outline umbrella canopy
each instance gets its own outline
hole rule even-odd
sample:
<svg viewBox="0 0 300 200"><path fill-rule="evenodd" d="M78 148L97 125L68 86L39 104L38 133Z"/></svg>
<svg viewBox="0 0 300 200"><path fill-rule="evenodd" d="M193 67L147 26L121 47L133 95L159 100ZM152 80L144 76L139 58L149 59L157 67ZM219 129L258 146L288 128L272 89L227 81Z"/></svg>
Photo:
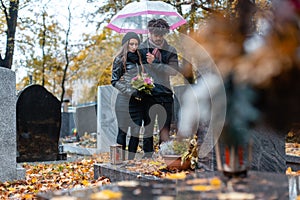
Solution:
<svg viewBox="0 0 300 200"><path fill-rule="evenodd" d="M144 34L148 33L147 25L150 20L154 18L161 18L167 21L169 25L171 30L173 30L182 25L186 23L186 21L177 11L173 6L164 2L160 1L148 1L144 0L139 2L133 2L128 4L113 17L107 27L119 33L126 33L131 31L140 34Z"/></svg>

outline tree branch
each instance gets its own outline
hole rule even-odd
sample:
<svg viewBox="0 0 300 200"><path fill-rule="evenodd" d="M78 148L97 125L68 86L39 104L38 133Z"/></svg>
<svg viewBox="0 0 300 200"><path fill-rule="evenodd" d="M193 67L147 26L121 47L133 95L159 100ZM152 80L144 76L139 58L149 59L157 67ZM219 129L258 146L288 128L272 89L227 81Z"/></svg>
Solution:
<svg viewBox="0 0 300 200"><path fill-rule="evenodd" d="M8 20L8 16L7 9L3 1L4 0L1 0L1 6L3 7L3 11L5 15L6 20Z"/></svg>
<svg viewBox="0 0 300 200"><path fill-rule="evenodd" d="M71 28L71 17L72 17L70 9L70 4L68 7L68 28L66 32L66 36L65 49L65 55L66 63L63 74L62 83L61 88L62 86L62 91L61 97L60 99L62 103L63 101L63 100L65 92L65 84L67 72L69 65L69 56L68 52L69 42L69 36Z"/></svg>
<svg viewBox="0 0 300 200"><path fill-rule="evenodd" d="M196 3L195 1L189 0L185 0L187 1L177 2L176 4L176 8L177 6L188 5L195 6L195 8L199 9L197 8L201 8L203 10L213 13L219 13L219 12L213 9L206 7L201 3Z"/></svg>

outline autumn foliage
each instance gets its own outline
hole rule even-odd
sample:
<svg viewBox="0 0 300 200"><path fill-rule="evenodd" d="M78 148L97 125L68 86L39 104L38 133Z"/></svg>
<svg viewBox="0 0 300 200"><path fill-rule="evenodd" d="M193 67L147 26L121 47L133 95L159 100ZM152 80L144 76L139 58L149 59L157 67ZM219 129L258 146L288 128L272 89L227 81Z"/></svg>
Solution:
<svg viewBox="0 0 300 200"><path fill-rule="evenodd" d="M105 184L110 184L110 180L105 177L100 177L96 180L94 180L94 169L93 165L97 162L101 162L105 161L109 158L108 154L103 154L102 156L96 157L83 158L73 162L65 162L48 164L42 163L24 163L23 166L26 170L26 176L24 180L16 180L16 181L0 183L0 199L34 199L38 193L66 189L77 188L90 187L97 186Z"/></svg>

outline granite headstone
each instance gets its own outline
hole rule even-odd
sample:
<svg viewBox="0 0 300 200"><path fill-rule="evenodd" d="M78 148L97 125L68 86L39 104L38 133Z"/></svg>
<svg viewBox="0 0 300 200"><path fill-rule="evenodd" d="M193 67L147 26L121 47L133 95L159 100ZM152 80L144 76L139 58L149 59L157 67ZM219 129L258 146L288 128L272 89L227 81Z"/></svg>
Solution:
<svg viewBox="0 0 300 200"><path fill-rule="evenodd" d="M17 152L18 150L17 162L23 162L46 161L57 160L58 156L58 145L61 123L61 103L55 96L40 85L30 85L21 91L18 96L17 105Z"/></svg>
<svg viewBox="0 0 300 200"><path fill-rule="evenodd" d="M1 67L0 68L0 102L1 100L0 108L1 112L0 113L0 139L1 143L0 148L0 182L24 179L25 177L25 169L19 166L16 161L16 76L14 71Z"/></svg>

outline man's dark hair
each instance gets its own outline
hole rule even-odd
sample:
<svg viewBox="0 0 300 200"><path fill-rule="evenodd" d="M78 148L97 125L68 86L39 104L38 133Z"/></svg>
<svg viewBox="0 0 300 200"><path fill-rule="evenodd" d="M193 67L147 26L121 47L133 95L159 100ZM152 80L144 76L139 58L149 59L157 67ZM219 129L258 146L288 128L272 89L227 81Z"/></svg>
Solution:
<svg viewBox="0 0 300 200"><path fill-rule="evenodd" d="M153 34L160 35L164 35L168 33L169 33L170 26L169 25L164 19L153 19L148 22L148 28L150 33Z"/></svg>

